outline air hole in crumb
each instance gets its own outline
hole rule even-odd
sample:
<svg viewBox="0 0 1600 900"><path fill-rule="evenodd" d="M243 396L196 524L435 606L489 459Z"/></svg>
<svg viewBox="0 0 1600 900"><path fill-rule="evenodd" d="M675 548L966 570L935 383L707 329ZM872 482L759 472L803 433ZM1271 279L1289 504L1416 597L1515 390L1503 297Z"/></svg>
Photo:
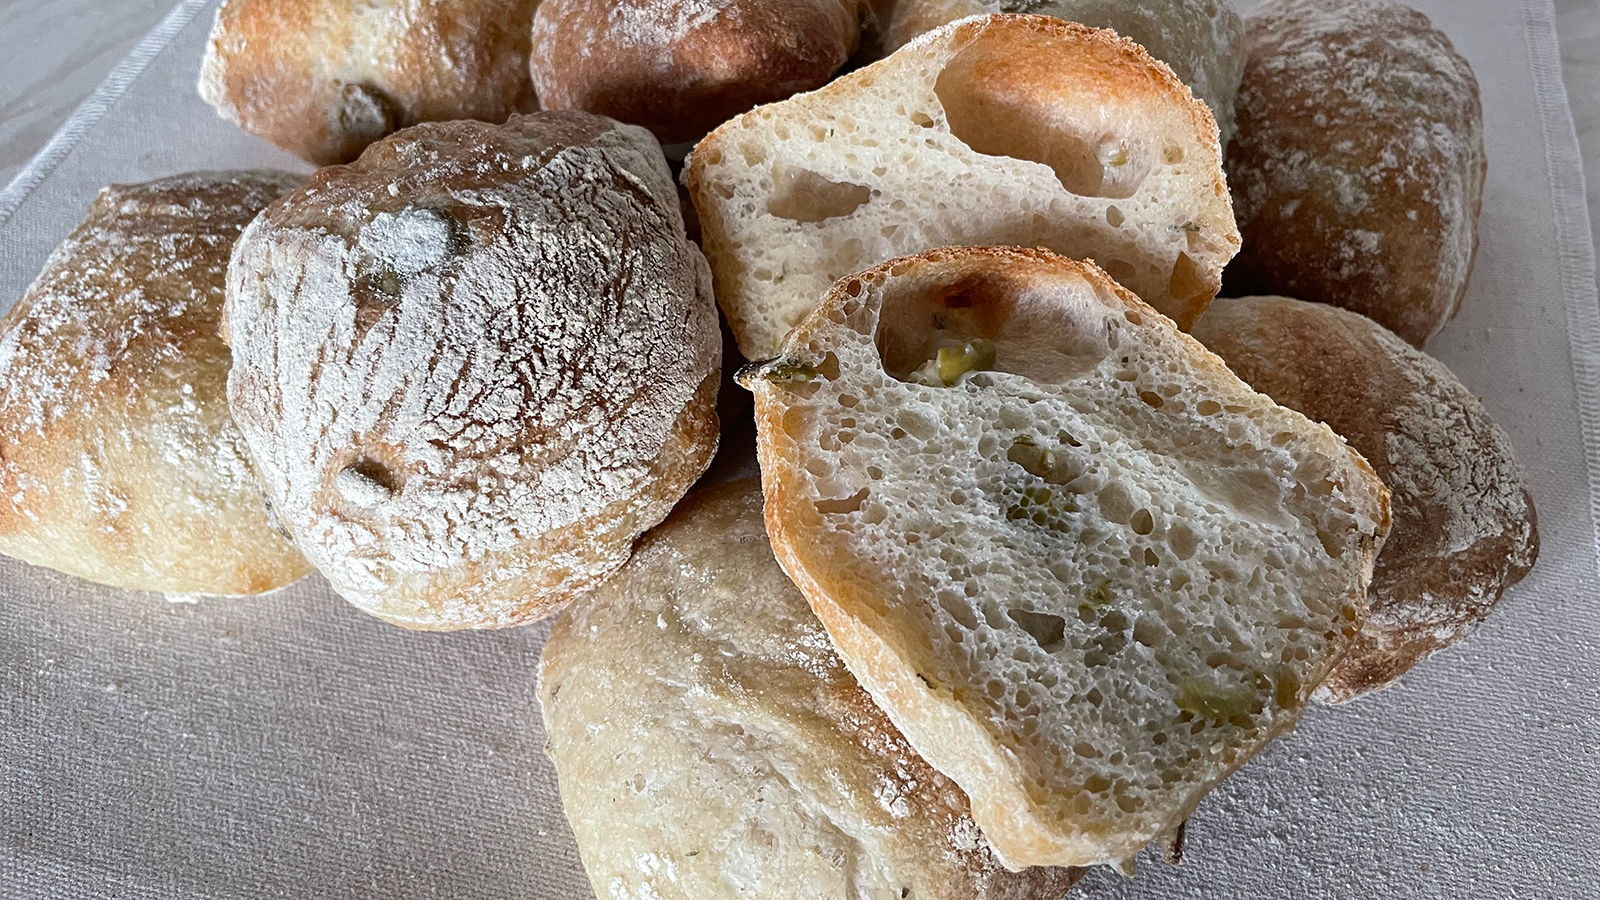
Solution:
<svg viewBox="0 0 1600 900"><path fill-rule="evenodd" d="M813 504L817 512L824 514L843 514L856 512L860 509L869 495L869 489L863 487L854 494L845 498L831 499L814 501Z"/></svg>
<svg viewBox="0 0 1600 900"><path fill-rule="evenodd" d="M1222 411L1222 406L1215 401L1207 399L1200 402L1196 408L1201 415L1208 416L1216 415Z"/></svg>
<svg viewBox="0 0 1600 900"><path fill-rule="evenodd" d="M1105 217L1108 224L1113 227L1119 227L1124 223L1125 219L1124 215L1120 209L1114 205L1106 207Z"/></svg>
<svg viewBox="0 0 1600 900"><path fill-rule="evenodd" d="M1059 97L1071 91L1038 84L1036 78L1017 78L1015 56L1030 49L1000 38L974 40L949 60L933 86L952 135L980 154L1024 160L1048 166L1064 189L1077 195L1118 199L1134 196L1152 166L1147 149L1131 136L1097 130L1076 130L1070 123L1090 122L1092 116L1061 116Z"/></svg>
<svg viewBox="0 0 1600 900"><path fill-rule="evenodd" d="M1213 289L1200 266L1185 252L1180 252L1173 268L1169 282L1169 293L1174 299L1188 303L1210 298L1213 294Z"/></svg>
<svg viewBox="0 0 1600 900"><path fill-rule="evenodd" d="M833 181L807 169L784 165L773 169L774 187L765 207L770 214L800 223L814 223L851 214L869 201L872 194L871 189L864 185Z"/></svg>
<svg viewBox="0 0 1600 900"><path fill-rule="evenodd" d="M1064 646L1065 621L1061 616L1018 609L1008 610L1009 617L1038 643L1040 647L1048 653L1056 652Z"/></svg>
<svg viewBox="0 0 1600 900"><path fill-rule="evenodd" d="M1181 147L1174 145L1168 145L1164 147L1162 157L1164 163L1168 165L1174 165L1183 161L1185 157L1185 151Z"/></svg>
<svg viewBox="0 0 1600 900"><path fill-rule="evenodd" d="M1153 531L1154 525L1153 514L1147 509L1139 509L1131 516L1130 525L1135 533L1141 535L1148 535Z"/></svg>
<svg viewBox="0 0 1600 900"><path fill-rule="evenodd" d="M911 121L917 126L925 128L930 128L934 126L935 122L932 117L922 112L917 112L910 115Z"/></svg>
<svg viewBox="0 0 1600 900"><path fill-rule="evenodd" d="M1158 394L1152 391L1142 391L1139 396L1142 401L1153 408L1161 408L1164 404L1163 398Z"/></svg>
<svg viewBox="0 0 1600 900"><path fill-rule="evenodd" d="M1102 269L1118 283L1124 284L1137 276L1137 271L1134 265L1120 259L1110 259L1101 264Z"/></svg>

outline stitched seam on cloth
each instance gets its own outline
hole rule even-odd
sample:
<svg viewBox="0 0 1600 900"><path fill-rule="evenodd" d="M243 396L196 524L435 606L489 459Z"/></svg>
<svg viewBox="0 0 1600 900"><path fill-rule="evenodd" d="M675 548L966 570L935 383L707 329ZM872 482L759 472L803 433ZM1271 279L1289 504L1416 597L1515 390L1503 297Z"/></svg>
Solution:
<svg viewBox="0 0 1600 900"><path fill-rule="evenodd" d="M1566 309L1579 423L1589 491L1592 542L1600 555L1600 454L1600 299L1596 286L1596 265L1590 220L1585 204L1584 174L1570 105L1562 76L1553 0L1523 0L1524 35L1535 85L1555 221L1560 277Z"/></svg>
<svg viewBox="0 0 1600 900"><path fill-rule="evenodd" d="M116 104L147 67L202 10L210 5L214 0L184 0L144 37L131 53L122 59L95 91L76 109L61 128L55 132L47 143L0 192L0 226L6 224L29 195L68 157L81 141Z"/></svg>

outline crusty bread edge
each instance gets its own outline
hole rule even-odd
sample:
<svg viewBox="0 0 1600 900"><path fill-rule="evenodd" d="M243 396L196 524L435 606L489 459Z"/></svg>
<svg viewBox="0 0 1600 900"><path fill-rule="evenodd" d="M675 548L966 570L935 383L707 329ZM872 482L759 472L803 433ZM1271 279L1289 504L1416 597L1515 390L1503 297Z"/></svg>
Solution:
<svg viewBox="0 0 1600 900"><path fill-rule="evenodd" d="M779 564L805 596L854 676L929 764L955 781L968 794L972 815L1003 865L1014 872L1030 866L1088 866L1109 861L1104 842L1062 841L1048 822L1035 815L1013 756L994 742L983 725L954 701L939 696L886 640L850 610L871 606L859 600L859 589L845 581L824 585L812 572L797 536L790 533L783 511L791 507L776 472L791 467L780 458L769 430L758 428L757 450L762 476L765 523ZM853 280L913 261L929 261L956 254L1000 259L1045 258L1076 270L1090 282L1107 284L1124 307L1141 315L1166 317L1118 284L1092 261L1071 260L1048 251L1000 247L937 249L894 260L839 280L784 341L786 345L803 344L824 315L822 309L851 299L848 286ZM1377 510L1368 510L1351 498L1358 511L1379 521L1376 533L1360 543L1357 627L1364 622L1367 610L1365 593L1377 555L1390 526L1389 491L1367 461L1328 426L1305 419L1323 435L1327 449L1342 448L1374 487ZM1300 689L1300 707L1277 727L1265 731L1256 749L1243 752L1230 769L1195 791L1192 799L1149 837L1127 839L1120 855L1132 856L1148 841L1181 825L1210 791L1276 738L1292 730L1315 690L1342 660L1348 644ZM772 385L758 378L749 380L758 423L783 415ZM1174 325L1180 341L1201 352L1198 369L1239 381L1246 391L1257 393L1230 371L1223 360ZM938 744L913 739L931 721L944 731Z"/></svg>

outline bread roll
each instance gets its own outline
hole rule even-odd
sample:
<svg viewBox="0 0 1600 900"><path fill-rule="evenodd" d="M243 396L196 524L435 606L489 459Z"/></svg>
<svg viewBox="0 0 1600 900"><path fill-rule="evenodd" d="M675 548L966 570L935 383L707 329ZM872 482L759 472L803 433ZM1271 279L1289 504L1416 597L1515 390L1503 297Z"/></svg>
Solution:
<svg viewBox="0 0 1600 900"><path fill-rule="evenodd" d="M402 127L428 121L472 119L500 122L512 113L535 108L528 68L529 31L536 0L225 0L219 8L203 60L199 84L200 96L226 119L318 165L352 160L369 144Z"/></svg>
<svg viewBox="0 0 1600 900"><path fill-rule="evenodd" d="M1351 650L1318 692L1321 700L1344 701L1386 686L1428 654L1461 640L1493 609L1507 586L1525 577L1539 552L1535 508L1507 435L1447 367L1363 316L1324 305L1276 297L1219 300L1195 327L1195 336L1225 359L1236 374L1277 401L1329 425L1367 458L1392 493L1394 528L1377 559L1369 592L1370 614Z"/></svg>
<svg viewBox="0 0 1600 900"><path fill-rule="evenodd" d="M296 185L299 178L279 172L203 172L102 189L84 221L51 256L35 282L0 321L0 553L118 587L182 594L253 595L292 583L310 570L298 552L273 529L241 435L229 417L225 391L230 355L217 333L229 250L241 229L267 204Z"/></svg>
<svg viewBox="0 0 1600 900"><path fill-rule="evenodd" d="M921 760L841 665L820 625L774 559L763 528L760 484L752 479L693 495L644 540L623 571L557 621L542 655L539 687L551 755L557 767L562 798L597 897L669 900L863 898L945 900L1056 900L1076 878L1076 870L1035 869L1013 874L1000 866L970 816L961 790Z"/></svg>
<svg viewBox="0 0 1600 900"><path fill-rule="evenodd" d="M871 20L871 7L859 0L543 0L533 18L531 73L541 104L548 109L581 109L649 128L665 144L695 141L719 124L758 105L823 86L860 46L864 18Z"/></svg>
<svg viewBox="0 0 1600 900"><path fill-rule="evenodd" d="M776 555L825 625L841 658L920 754L968 793L974 818L1008 865L1084 865L1122 861L1182 823L1207 791L1295 721L1308 697L1350 645L1366 613L1365 586L1388 523L1386 490L1365 462L1330 430L1252 391L1216 358L1094 267L1038 251L957 247L896 260L842 280L785 340L781 357L741 373L754 394L766 519Z"/></svg>
<svg viewBox="0 0 1600 900"><path fill-rule="evenodd" d="M684 176L702 220L703 244L716 276L718 297L746 357L767 358L835 279L887 259L935 247L978 244L1037 245L1095 259L1118 280L1184 326L1203 310L1220 283L1221 269L1239 246L1221 169L1216 128L1206 108L1162 65L1116 35L1043 16L997 15L963 21L929 33L877 63L846 75L819 91L761 108L722 126L695 148Z"/></svg>
<svg viewBox="0 0 1600 900"><path fill-rule="evenodd" d="M1347 308L1368 316L1419 348L1455 314L1465 293L1478 241L1477 223L1486 168L1478 85L1468 64L1423 14L1387 0L1270 0L1247 19L1248 56L1238 102L1238 134L1228 151L1229 176L1245 247L1227 271L1229 294L1282 294Z"/></svg>
<svg viewBox="0 0 1600 900"><path fill-rule="evenodd" d="M636 536L660 521L705 468L716 447L720 340L706 263L685 237L674 188L657 143L644 130L583 113L539 113L496 126L472 122L424 124L373 145L351 166L326 168L262 215L239 239L229 272L228 303L234 364L228 397L280 516L304 553L342 595L370 613L410 628L504 627L547 615L621 566Z"/></svg>
<svg viewBox="0 0 1600 900"><path fill-rule="evenodd" d="M1221 146L1226 147L1234 128L1234 101L1244 64L1244 23L1229 1L1215 0L1001 0L901 0L895 6L887 31L887 46L893 50L925 32L967 16L999 12L1044 14L1098 28L1110 29L1144 47L1155 58L1163 62L1210 108L1221 132Z"/></svg>

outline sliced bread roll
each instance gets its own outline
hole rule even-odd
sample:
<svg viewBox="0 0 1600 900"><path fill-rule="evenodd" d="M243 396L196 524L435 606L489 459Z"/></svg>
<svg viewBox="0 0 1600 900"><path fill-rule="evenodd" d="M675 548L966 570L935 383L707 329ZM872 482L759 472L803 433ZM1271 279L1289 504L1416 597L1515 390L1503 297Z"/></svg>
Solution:
<svg viewBox="0 0 1600 900"><path fill-rule="evenodd" d="M885 43L893 50L925 32L967 16L999 12L1049 15L1097 28L1107 28L1143 46L1155 58L1167 64L1212 111L1221 132L1221 144L1225 149L1233 131L1234 105L1244 62L1244 23L1231 3L1214 0L901 0L893 6Z"/></svg>
<svg viewBox="0 0 1600 900"><path fill-rule="evenodd" d="M778 558L817 612L847 666L923 756L962 787L986 836L1009 865L1083 865L1124 860L1183 821L1207 791L1292 723L1360 629L1374 555L1388 527L1387 492L1367 464L1331 431L1249 389L1217 358L1095 267L1039 251L962 247L896 260L841 281L785 340L781 358L746 368L740 381L754 391L768 529Z"/></svg>
<svg viewBox="0 0 1600 900"><path fill-rule="evenodd" d="M1318 691L1319 700L1344 701L1387 686L1427 655L1464 639L1495 607L1507 586L1520 580L1532 569L1539 547L1535 508L1508 436L1445 365L1364 316L1327 305L1276 297L1219 300L1195 327L1195 336L1225 359L1235 373L1277 401L1329 425L1367 458L1392 492L1394 527L1377 559L1369 592L1370 614L1352 649Z"/></svg>
<svg viewBox="0 0 1600 900"><path fill-rule="evenodd" d="M999 864L970 816L962 792L917 756L840 663L818 621L774 560L763 526L760 484L751 479L692 495L646 538L622 572L559 619L542 654L539 695L564 805L597 897L668 900L862 898L866 900L1055 900L1076 879L1076 870L1042 868L1011 874Z"/></svg>
<svg viewBox="0 0 1600 900"><path fill-rule="evenodd" d="M1186 327L1204 308L1219 287L1221 270L1239 244L1221 168L1216 127L1208 111L1165 66L1117 35L1043 16L995 15L969 19L930 32L883 60L807 94L755 110L718 128L695 148L685 172L722 307L747 358L768 357L835 279L889 258L943 246L988 244L1044 247L1097 260L1114 278Z"/></svg>

